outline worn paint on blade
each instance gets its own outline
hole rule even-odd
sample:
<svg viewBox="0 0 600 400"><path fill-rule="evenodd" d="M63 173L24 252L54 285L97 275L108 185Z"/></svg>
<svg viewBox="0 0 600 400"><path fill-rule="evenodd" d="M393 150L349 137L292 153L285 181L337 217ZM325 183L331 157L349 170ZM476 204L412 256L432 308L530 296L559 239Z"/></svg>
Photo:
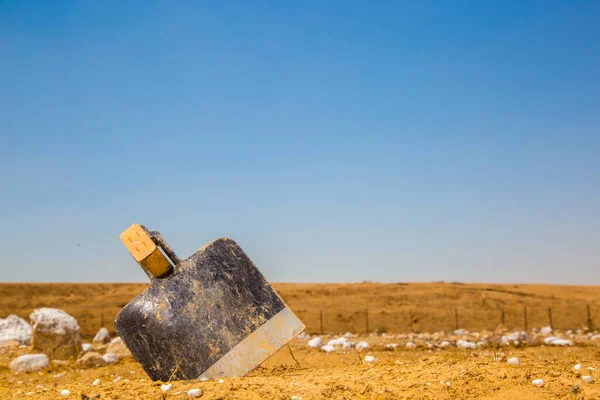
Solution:
<svg viewBox="0 0 600 400"><path fill-rule="evenodd" d="M293 313L288 307L286 307L249 335L214 364L200 376L210 379L222 377L239 377L243 376L254 369L304 330L305 326Z"/></svg>

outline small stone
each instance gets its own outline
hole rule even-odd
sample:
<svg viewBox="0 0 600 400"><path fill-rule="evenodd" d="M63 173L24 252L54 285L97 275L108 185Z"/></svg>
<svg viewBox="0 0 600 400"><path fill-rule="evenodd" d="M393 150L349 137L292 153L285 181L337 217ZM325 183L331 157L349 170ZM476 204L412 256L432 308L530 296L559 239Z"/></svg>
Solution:
<svg viewBox="0 0 600 400"><path fill-rule="evenodd" d="M58 379L63 377L66 376L66 372L63 371L63 372L56 374L52 377L55 379Z"/></svg>
<svg viewBox="0 0 600 400"><path fill-rule="evenodd" d="M321 348L322 344L322 340L320 337L316 337L308 341L308 346L312 348Z"/></svg>
<svg viewBox="0 0 600 400"><path fill-rule="evenodd" d="M116 383L120 381L121 381L122 377L121 379L121 376L116 376L118 377L114 379L113 382Z"/></svg>
<svg viewBox="0 0 600 400"><path fill-rule="evenodd" d="M23 355L11 361L9 367L12 371L21 372L36 372L48 368L50 363L48 357L44 354L29 354L27 355Z"/></svg>
<svg viewBox="0 0 600 400"><path fill-rule="evenodd" d="M510 365L519 366L520 364L520 362L518 358L516 357L512 357L508 359L507 362Z"/></svg>
<svg viewBox="0 0 600 400"><path fill-rule="evenodd" d="M172 390L173 389L173 385L171 384L164 384L162 385L161 386L161 391L163 392L167 392Z"/></svg>
<svg viewBox="0 0 600 400"><path fill-rule="evenodd" d="M545 383L543 379L534 379L532 382L533 385L538 386L544 386Z"/></svg>
<svg viewBox="0 0 600 400"><path fill-rule="evenodd" d="M592 376L588 375L584 376L582 376L582 381L586 383L593 383L594 381Z"/></svg>
<svg viewBox="0 0 600 400"><path fill-rule="evenodd" d="M209 380L209 378L205 376L202 376L200 379L200 381L204 382Z"/></svg>
<svg viewBox="0 0 600 400"><path fill-rule="evenodd" d="M335 351L335 347L332 345L325 345L321 347L321 351L323 351L327 353L333 352Z"/></svg>
<svg viewBox="0 0 600 400"><path fill-rule="evenodd" d="M99 379L97 379L93 381L92 386L99 386L101 384L101 380Z"/></svg>
<svg viewBox="0 0 600 400"><path fill-rule="evenodd" d="M108 364L110 364L115 363L119 361L119 359L117 355L113 353L107 353L102 356L102 357L104 361Z"/></svg>
<svg viewBox="0 0 600 400"><path fill-rule="evenodd" d="M95 352L89 352L79 359L78 359L76 363L78 367L86 369L88 368L101 367L106 365L105 359L99 353Z"/></svg>
<svg viewBox="0 0 600 400"><path fill-rule="evenodd" d="M366 341L362 341L355 345L356 350L360 351L368 349L370 347L368 343Z"/></svg>
<svg viewBox="0 0 600 400"><path fill-rule="evenodd" d="M196 388L188 391L187 394L190 399L200 398L201 397L203 393L201 389Z"/></svg>
<svg viewBox="0 0 600 400"><path fill-rule="evenodd" d="M93 348L92 344L88 343L82 343L81 348L82 346L82 352L85 353L86 353L92 350Z"/></svg>
<svg viewBox="0 0 600 400"><path fill-rule="evenodd" d="M373 356L369 355L367 355L364 360L365 362L370 363L377 361L377 358Z"/></svg>
<svg viewBox="0 0 600 400"><path fill-rule="evenodd" d="M131 357L131 353L129 350L122 341L122 339L118 337L116 337L111 341L106 350L107 353L113 353L117 355L119 359L122 359L127 357Z"/></svg>
<svg viewBox="0 0 600 400"><path fill-rule="evenodd" d="M580 371L582 368L582 364L577 364L572 368L576 371Z"/></svg>
<svg viewBox="0 0 600 400"><path fill-rule="evenodd" d="M221 384L223 384L225 381L223 379L219 379L218 383Z"/></svg>
<svg viewBox="0 0 600 400"><path fill-rule="evenodd" d="M110 342L110 335L107 329L108 328L102 327L97 333L93 339L93 345L99 347L106 344Z"/></svg>
<svg viewBox="0 0 600 400"><path fill-rule="evenodd" d="M31 342L32 326L25 320L15 315L10 315L4 319L0 318L0 343L6 343L7 347L12 346L17 346L20 344L27 344Z"/></svg>
<svg viewBox="0 0 600 400"><path fill-rule="evenodd" d="M65 389L64 389L60 391L60 396L64 398L66 398L70 396L71 392L69 390Z"/></svg>
<svg viewBox="0 0 600 400"><path fill-rule="evenodd" d="M416 348L416 344L412 342L407 342L405 346L408 349L412 349Z"/></svg>
<svg viewBox="0 0 600 400"><path fill-rule="evenodd" d="M77 357L81 351L80 328L76 319L62 310L53 308L40 308L31 313L30 318L33 323L32 334L32 342L33 348L48 355L51 358L59 360L66 360Z"/></svg>

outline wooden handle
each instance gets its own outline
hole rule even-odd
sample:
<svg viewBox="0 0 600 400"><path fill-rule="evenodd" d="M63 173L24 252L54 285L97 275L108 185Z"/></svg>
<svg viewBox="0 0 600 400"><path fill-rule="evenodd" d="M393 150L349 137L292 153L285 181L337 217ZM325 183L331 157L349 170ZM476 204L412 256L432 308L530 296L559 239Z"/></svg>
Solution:
<svg viewBox="0 0 600 400"><path fill-rule="evenodd" d="M165 275L173 269L169 261L163 254L143 227L138 224L134 224L122 233L121 232L120 238L133 257L138 263L143 268L154 277L157 278Z"/></svg>

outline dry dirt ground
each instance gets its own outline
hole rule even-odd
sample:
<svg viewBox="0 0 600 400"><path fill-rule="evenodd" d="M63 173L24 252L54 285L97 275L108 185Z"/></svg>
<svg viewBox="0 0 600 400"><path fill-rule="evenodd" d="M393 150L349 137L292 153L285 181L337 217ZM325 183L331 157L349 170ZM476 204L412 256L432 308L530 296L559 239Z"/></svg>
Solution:
<svg viewBox="0 0 600 400"><path fill-rule="evenodd" d="M494 352L490 349L476 351L454 349L435 351L397 349L391 352L382 346L387 339L379 337L368 337L369 342L380 344L369 350L327 354L306 346L306 341L295 340L290 345L297 364L286 347L245 378L227 379L221 384L217 381L199 382L173 382L174 389L168 393L166 399L185 399L187 390L200 387L204 392L203 399L408 399L600 399L600 383L585 384L572 368L577 363L583 363L582 374L590 374L600 380L596 372L588 370L589 366L600 370L600 347L591 346L566 348L548 347L506 348L503 361L494 361ZM71 390L71 399L81 399L83 394L92 398L100 394L100 399L163 399L160 383L152 382L134 360L128 359L106 367L79 371L73 364L55 365L45 372L15 375L7 367L8 362L20 352L26 353L28 349L6 348L0 359L0 399L22 398L43 399L60 398L59 393L62 389ZM521 362L520 367L506 364L506 357L517 356ZM539 377L546 382L545 387L536 387L530 382ZM379 358L373 363L365 363L364 358L367 354ZM97 378L102 382L97 388L90 384Z"/></svg>
<svg viewBox="0 0 600 400"><path fill-rule="evenodd" d="M174 389L165 398L187 398L185 392L192 388L202 388L204 399L556 399L600 399L600 376L588 366L600 370L600 340L565 348L541 346L503 348L503 361L494 361L494 350L490 348L471 350L453 348L441 350L406 349L402 346L392 351L384 347L392 338L372 335L366 338L373 348L360 352L353 350L328 354L308 347L305 340L294 340L289 349L285 348L245 378L203 382L173 382ZM564 330L581 328L588 323L586 309L589 304L593 319L600 318L600 288L591 286L501 285L443 283L377 284L366 283L342 285L274 284L275 288L306 324L308 333L320 331L319 310L324 313L324 331L339 334L349 331L365 335L366 325L364 310L369 309L370 330L394 332L453 330L456 324L454 310L458 310L460 327L471 330L494 329L500 320L500 311L504 310L507 328L523 329L523 307L528 308L529 328L548 325L548 306L552 307L555 326ZM163 399L159 383L152 382L132 358L105 367L81 371L72 363L52 366L45 372L16 375L8 369L8 363L19 354L29 352L29 348L2 348L0 352L0 398L60 398L58 394L61 389L71 390L71 400L100 395L99 399ZM45 306L61 308L78 318L84 339L88 342L103 322L114 335L112 320L120 308L147 286L142 284L0 284L0 318L14 313L27 319L33 308ZM582 375L591 374L599 383L585 384L572 370L576 363L583 363ZM507 365L506 357L519 356L521 366ZM538 378L545 379L545 387L535 387L530 381ZM374 364L363 361L366 354L378 357ZM98 378L102 383L96 387L90 384Z"/></svg>
<svg viewBox="0 0 600 400"><path fill-rule="evenodd" d="M299 284L275 283L274 287L305 324L308 332L320 332L320 311L323 311L323 332L340 333L348 332L366 333L365 309L369 311L370 331L405 332L412 330L423 332L456 330L456 313L458 317L459 327L474 331L486 329L493 330L501 321L501 314L504 313L504 325L510 329L524 329L523 309L527 308L528 328L549 325L548 307L552 307L553 326L563 330L579 328L587 324L587 306L589 306L593 320L597 319L600 326L600 287L596 286L430 283L407 283L385 284L372 283L352 284ZM78 320L84 337L91 338L103 324L114 334L112 322L120 309L146 288L146 284L0 284L0 317L16 314L26 319L35 307L55 307L63 309Z"/></svg>

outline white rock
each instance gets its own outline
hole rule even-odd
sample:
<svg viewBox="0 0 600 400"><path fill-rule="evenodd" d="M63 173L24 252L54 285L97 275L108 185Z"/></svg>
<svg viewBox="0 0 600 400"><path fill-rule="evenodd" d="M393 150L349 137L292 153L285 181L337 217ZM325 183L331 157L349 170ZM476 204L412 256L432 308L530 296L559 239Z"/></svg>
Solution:
<svg viewBox="0 0 600 400"><path fill-rule="evenodd" d="M398 346L398 344L396 343L388 343L390 344L386 344L385 347L392 350L396 349Z"/></svg>
<svg viewBox="0 0 600 400"><path fill-rule="evenodd" d="M102 357L104 361L108 364L115 363L119 361L119 357L116 354L112 353L105 353Z"/></svg>
<svg viewBox="0 0 600 400"><path fill-rule="evenodd" d="M552 333L553 329L551 328L553 327L547 326L540 329L540 333L544 335L548 335Z"/></svg>
<svg viewBox="0 0 600 400"><path fill-rule="evenodd" d="M444 348L450 346L450 342L446 340L443 341L438 345L439 347Z"/></svg>
<svg viewBox="0 0 600 400"><path fill-rule="evenodd" d="M93 349L93 345L89 343L82 343L81 348L83 353L86 353L92 350Z"/></svg>
<svg viewBox="0 0 600 400"><path fill-rule="evenodd" d="M518 358L516 357L512 357L507 360L507 363L510 365L520 366L520 362Z"/></svg>
<svg viewBox="0 0 600 400"><path fill-rule="evenodd" d="M0 344L9 340L13 340L23 344L29 344L31 340L32 326L25 320L15 315L10 315L4 319L0 318Z"/></svg>
<svg viewBox="0 0 600 400"><path fill-rule="evenodd" d="M358 350L359 351L368 349L370 347L369 344L365 341L360 341L356 346L356 350Z"/></svg>
<svg viewBox="0 0 600 400"><path fill-rule="evenodd" d="M463 335L467 332L466 331L465 329L458 329L452 332L454 333L452 334L457 335Z"/></svg>
<svg viewBox="0 0 600 400"><path fill-rule="evenodd" d="M570 340L552 336L544 339L544 343L559 346L572 346L574 341Z"/></svg>
<svg viewBox="0 0 600 400"><path fill-rule="evenodd" d="M597 370L596 369L592 367L588 367L588 370L593 371Z"/></svg>
<svg viewBox="0 0 600 400"><path fill-rule="evenodd" d="M104 327L101 327L93 339L93 343L96 344L106 344L110 342L110 335L108 330Z"/></svg>
<svg viewBox="0 0 600 400"><path fill-rule="evenodd" d="M328 353L333 352L335 351L335 347L330 345L326 345L321 347L321 351L327 352Z"/></svg>
<svg viewBox="0 0 600 400"><path fill-rule="evenodd" d="M407 342L405 346L408 349L412 349L416 348L416 344L412 342Z"/></svg>
<svg viewBox="0 0 600 400"><path fill-rule="evenodd" d="M364 360L366 361L364 362L371 363L377 361L377 358L369 355L367 355Z"/></svg>
<svg viewBox="0 0 600 400"><path fill-rule="evenodd" d="M209 378L205 376L202 376L200 379L200 381L204 382L209 380Z"/></svg>
<svg viewBox="0 0 600 400"><path fill-rule="evenodd" d="M593 379L592 376L586 375L587 376L582 376L582 381L586 383L593 383Z"/></svg>
<svg viewBox="0 0 600 400"><path fill-rule="evenodd" d="M41 308L35 310L31 313L30 318L33 324L32 333L32 343L34 348L58 360L66 360L77 357L81 350L80 328L75 318L60 309L50 308Z"/></svg>
<svg viewBox="0 0 600 400"><path fill-rule="evenodd" d="M582 364L576 364L573 368L574 370L579 371L582 369Z"/></svg>
<svg viewBox="0 0 600 400"><path fill-rule="evenodd" d="M163 392L167 392L172 390L173 389L173 385L171 384L164 384L162 385L161 386L161 391Z"/></svg>
<svg viewBox="0 0 600 400"><path fill-rule="evenodd" d="M340 337L340 338L330 340L327 344L329 345L336 346L343 346L347 341L348 340L344 337Z"/></svg>
<svg viewBox="0 0 600 400"><path fill-rule="evenodd" d="M97 379L93 381L92 386L99 386L101 384L101 380L99 379Z"/></svg>
<svg viewBox="0 0 600 400"><path fill-rule="evenodd" d="M48 358L45 354L29 354L27 355L23 355L11 361L9 367L12 371L19 372L33 372L40 371L49 367L50 362Z"/></svg>
<svg viewBox="0 0 600 400"><path fill-rule="evenodd" d="M477 344L473 342L465 340L458 340L457 342L457 346L460 347L467 349L475 349L477 348Z"/></svg>
<svg viewBox="0 0 600 400"><path fill-rule="evenodd" d="M113 382L116 383L120 381L121 381L122 377L120 376L116 376L118 377L114 379Z"/></svg>
<svg viewBox="0 0 600 400"><path fill-rule="evenodd" d="M69 390L65 389L64 389L60 391L60 396L64 398L66 398L70 396L71 392Z"/></svg>
<svg viewBox="0 0 600 400"><path fill-rule="evenodd" d="M223 384L225 381L223 379L219 379L218 383L221 384Z"/></svg>
<svg viewBox="0 0 600 400"><path fill-rule="evenodd" d="M198 398L202 396L202 391L203 390L195 388L197 389L192 389L187 392L189 398L192 399Z"/></svg>
<svg viewBox="0 0 600 400"><path fill-rule="evenodd" d="M532 382L533 385L538 386L544 386L545 383L543 379L534 379Z"/></svg>
<svg viewBox="0 0 600 400"><path fill-rule="evenodd" d="M356 345L352 342L348 341L344 343L342 347L345 350L347 350L352 348Z"/></svg>
<svg viewBox="0 0 600 400"><path fill-rule="evenodd" d="M448 381L447 383L446 381L446 386L451 387L452 386L452 382Z"/></svg>
<svg viewBox="0 0 600 400"><path fill-rule="evenodd" d="M316 337L308 341L308 346L312 348L321 348L322 346L322 340L320 337Z"/></svg>

